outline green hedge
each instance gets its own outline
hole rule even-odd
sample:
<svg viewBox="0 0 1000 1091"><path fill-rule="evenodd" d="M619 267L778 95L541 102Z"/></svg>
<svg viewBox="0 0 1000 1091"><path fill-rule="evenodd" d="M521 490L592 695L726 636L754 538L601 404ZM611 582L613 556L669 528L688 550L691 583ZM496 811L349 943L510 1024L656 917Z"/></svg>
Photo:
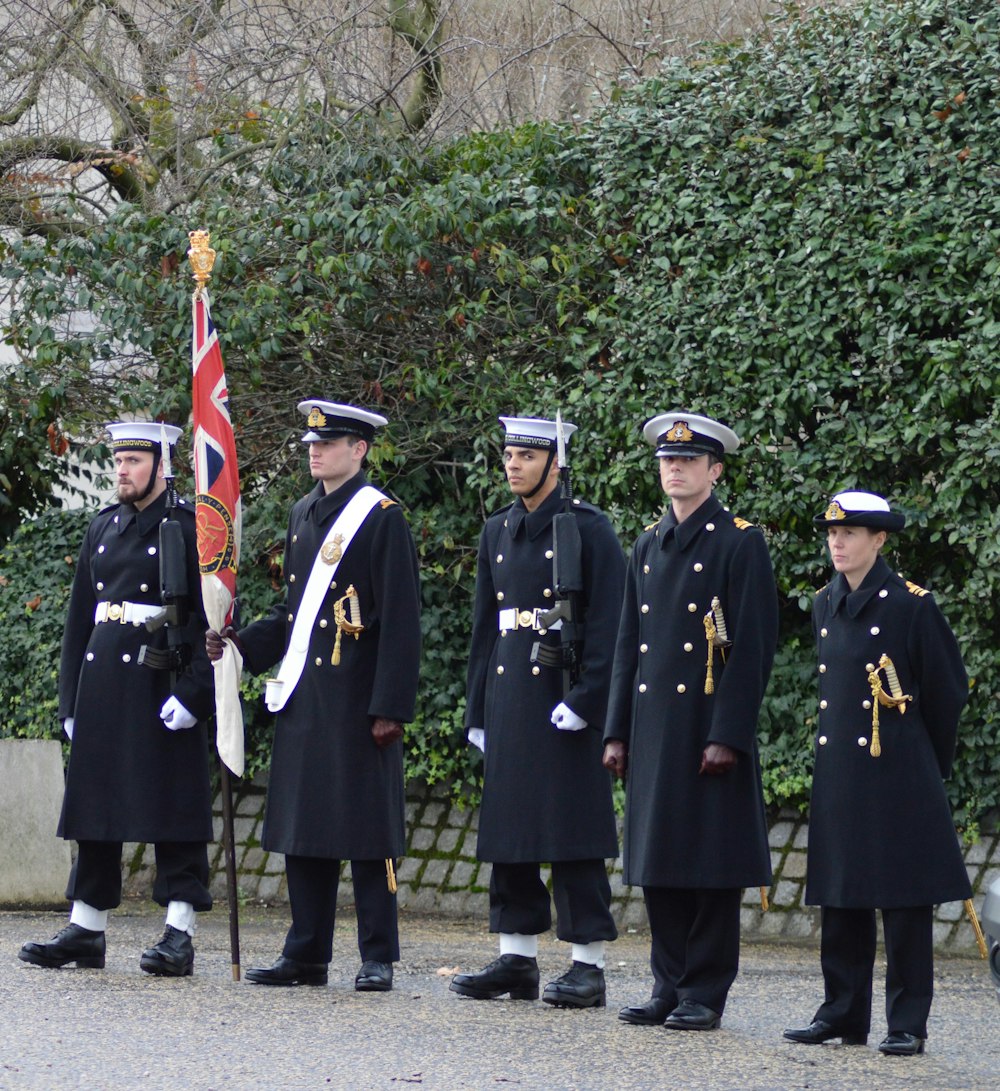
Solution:
<svg viewBox="0 0 1000 1091"><path fill-rule="evenodd" d="M313 394L381 406L392 421L373 471L406 505L423 566L425 658L420 712L407 734L410 775L451 781L457 794L474 799L479 769L462 738L463 684L477 534L487 513L503 501L497 414L562 412L582 427L573 457L578 492L606 508L626 546L662 506L654 462L638 431L645 418L681 403L729 419L746 443L727 468L721 493L737 513L762 524L770 540L782 601L782 641L762 719L765 788L770 802L806 805L816 701L808 609L829 568L810 519L839 487L884 490L910 514L910 529L894 539L889 562L935 592L959 636L974 684L951 790L957 821L968 830L998 805L998 544L1000 188L995 150L1000 144L998 7L986 0L906 2L801 13L794 7L756 41L707 46L700 60L669 63L657 78L620 91L616 102L584 127L530 126L424 149L369 131L289 128L281 151L198 204L168 217L126 208L88 237L9 244L0 271L20 283L8 334L27 355L7 389L77 391L64 419L91 437L87 424L136 407L181 418L189 409L187 277L177 268L191 226L208 226L222 255L212 295L233 401L246 504L244 617L258 616L274 596L287 508L308 485L293 405ZM3 731L51 732L38 668L0 679ZM23 527L2 556L1 608L14 617L34 593L22 538L68 530L47 519ZM98 316L101 337L57 338L60 317L84 306ZM248 687L252 768L266 762L270 726ZM128 382L87 384L97 364L101 377L122 366ZM62 569L54 565L44 600L60 601ZM20 629L7 661L24 661L29 630Z"/></svg>

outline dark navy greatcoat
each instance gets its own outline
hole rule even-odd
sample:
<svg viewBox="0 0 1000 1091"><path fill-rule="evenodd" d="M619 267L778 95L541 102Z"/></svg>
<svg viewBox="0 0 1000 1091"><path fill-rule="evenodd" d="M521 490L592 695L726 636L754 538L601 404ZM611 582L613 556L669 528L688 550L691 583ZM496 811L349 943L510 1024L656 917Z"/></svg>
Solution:
<svg viewBox="0 0 1000 1091"><path fill-rule="evenodd" d="M731 516L713 495L679 525L671 507L659 522L640 536L631 553L617 644L605 740L623 740L628 747L623 863L625 881L633 886L720 889L770 884L771 872L757 742L757 720L777 641L777 595L767 547L761 530ZM724 662L718 650L714 656L714 695L705 695L707 642L703 618L718 596L732 643ZM737 766L720 776L698 775L703 752L708 743L725 744L738 752Z"/></svg>
<svg viewBox="0 0 1000 1091"><path fill-rule="evenodd" d="M524 863L614 858L618 850L609 774L602 768L602 738L615 633L621 600L625 555L608 520L598 508L575 499L571 504L582 540L585 625L581 671L578 682L564 698L562 670L530 663L531 647L537 641L558 648L559 632L521 628L499 632L498 611L505 608L525 610L553 608L552 519L565 507L557 489L530 513L520 499L489 518L480 537L472 638L467 679L467 727L485 728L484 783L478 834L478 857L491 862ZM550 721L551 711L563 701L589 725L580 731L558 730Z"/></svg>
<svg viewBox="0 0 1000 1091"><path fill-rule="evenodd" d="M266 850L302 856L336 859L371 860L401 856L404 850L403 741L378 749L371 735L372 721L379 717L403 722L413 720L417 688L421 639L418 564L413 540L400 506L387 500L372 509L345 551L314 623L305 665L294 692L277 716L262 842ZM326 534L353 495L368 482L361 472L327 496L320 484L292 507L285 544L284 571L287 598L266 617L239 632L247 666L254 674L270 669L283 658L310 573ZM332 666L335 637L334 604L352 584L358 594L363 631L358 638L343 635L340 664Z"/></svg>
<svg viewBox="0 0 1000 1091"><path fill-rule="evenodd" d="M815 739L815 762L810 814L806 902L812 904L845 908L897 908L923 906L972 897L943 784L953 762L959 716L968 696L968 681L954 636L931 595L893 574L881 556L854 593L841 573L819 592L813 604L813 627L818 649L819 709ZM868 675L884 653L893 660L903 693L912 696L904 712L879 706L880 757L871 757L872 695Z"/></svg>
<svg viewBox="0 0 1000 1091"><path fill-rule="evenodd" d="M99 602L160 605L159 527L165 516L165 494L142 510L119 504L103 509L88 526L76 568L63 638L59 688L59 718L75 718L59 834L66 839L116 842L209 841L213 840L207 733L204 722L186 730L168 731L158 713L171 693L201 721L214 712L214 675L204 649L205 622L201 601L194 512L182 499L174 513L183 530L187 556L187 578L193 609L187 636L192 650L191 666L172 683L171 672L153 670L137 663L141 646L167 647L166 629L150 634L144 626L107 621L95 625L95 610Z"/></svg>

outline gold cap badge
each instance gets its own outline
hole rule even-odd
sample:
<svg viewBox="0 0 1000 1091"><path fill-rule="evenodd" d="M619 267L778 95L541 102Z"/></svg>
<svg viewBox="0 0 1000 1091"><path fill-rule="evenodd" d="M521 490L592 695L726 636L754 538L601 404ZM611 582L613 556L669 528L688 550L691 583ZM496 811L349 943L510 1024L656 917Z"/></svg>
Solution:
<svg viewBox="0 0 1000 1091"><path fill-rule="evenodd" d="M326 426L327 418L318 407L313 407L310 411L307 419L307 423L310 428L322 428Z"/></svg>
<svg viewBox="0 0 1000 1091"><path fill-rule="evenodd" d="M672 426L665 434L665 440L669 442L681 442L685 443L689 442L694 438L694 434L688 427L686 421L676 421Z"/></svg>
<svg viewBox="0 0 1000 1091"><path fill-rule="evenodd" d="M833 500L826 510L824 517L827 520L841 520L845 518L847 514L837 501Z"/></svg>

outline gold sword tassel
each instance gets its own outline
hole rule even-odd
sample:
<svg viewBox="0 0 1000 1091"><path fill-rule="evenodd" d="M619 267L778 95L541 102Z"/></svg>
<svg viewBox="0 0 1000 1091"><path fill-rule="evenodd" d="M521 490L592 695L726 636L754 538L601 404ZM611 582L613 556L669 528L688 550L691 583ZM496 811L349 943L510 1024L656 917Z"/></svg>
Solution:
<svg viewBox="0 0 1000 1091"><path fill-rule="evenodd" d="M397 892L397 882L394 865L392 858L385 858L387 885L389 893L394 894Z"/></svg>
<svg viewBox="0 0 1000 1091"><path fill-rule="evenodd" d="M706 674L704 693L708 695L714 694L714 672L713 665L715 649L719 647L723 662L725 662L725 649L731 646L726 623L719 598L715 595L711 601L711 608L704 618L704 624L708 649L707 653Z"/></svg>
<svg viewBox="0 0 1000 1091"><path fill-rule="evenodd" d="M336 625L336 631L334 647L331 661L333 666L339 666L341 659L341 643L343 634L353 635L356 641L365 627L360 620L360 609L359 598L355 588L352 583L348 588L344 596L334 603L334 617Z"/></svg>
<svg viewBox="0 0 1000 1091"><path fill-rule="evenodd" d="M981 958L986 959L988 956L987 944L972 899L966 899L963 904L969 920L973 928Z"/></svg>

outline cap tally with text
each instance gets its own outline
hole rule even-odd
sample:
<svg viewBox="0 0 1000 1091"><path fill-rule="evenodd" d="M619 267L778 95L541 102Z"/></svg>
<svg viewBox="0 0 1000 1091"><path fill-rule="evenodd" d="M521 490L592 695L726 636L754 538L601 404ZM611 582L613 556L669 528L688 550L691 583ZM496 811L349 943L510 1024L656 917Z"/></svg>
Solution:
<svg viewBox="0 0 1000 1091"><path fill-rule="evenodd" d="M164 433L168 444L173 449L183 430L177 426L154 421L127 421L110 423L105 426L109 435L109 445L112 451L132 450L158 452L161 450L161 439Z"/></svg>
<svg viewBox="0 0 1000 1091"><path fill-rule="evenodd" d="M299 402L298 410L306 416L309 431L301 437L302 442L309 443L334 439L347 435L355 435L371 443L377 428L388 424L387 418L379 414L348 405L315 399Z"/></svg>
<svg viewBox="0 0 1000 1091"><path fill-rule="evenodd" d="M537 418L499 417L500 422L504 425L506 433L505 440L506 446L555 450L557 446L557 425L555 421ZM566 421L562 421L563 441L568 442L573 433L577 431L577 426Z"/></svg>
<svg viewBox="0 0 1000 1091"><path fill-rule="evenodd" d="M819 527L842 526L858 526L876 530L894 531L901 529L905 524L905 517L902 513L892 510L886 500L877 494L861 491L843 491L833 496L824 513L814 518L814 523Z"/></svg>
<svg viewBox="0 0 1000 1091"><path fill-rule="evenodd" d="M655 453L657 457L695 457L708 454L721 458L722 454L734 453L740 444L739 437L728 427L707 417L680 410L676 410L655 417L646 422L643 429L645 439L656 448Z"/></svg>

